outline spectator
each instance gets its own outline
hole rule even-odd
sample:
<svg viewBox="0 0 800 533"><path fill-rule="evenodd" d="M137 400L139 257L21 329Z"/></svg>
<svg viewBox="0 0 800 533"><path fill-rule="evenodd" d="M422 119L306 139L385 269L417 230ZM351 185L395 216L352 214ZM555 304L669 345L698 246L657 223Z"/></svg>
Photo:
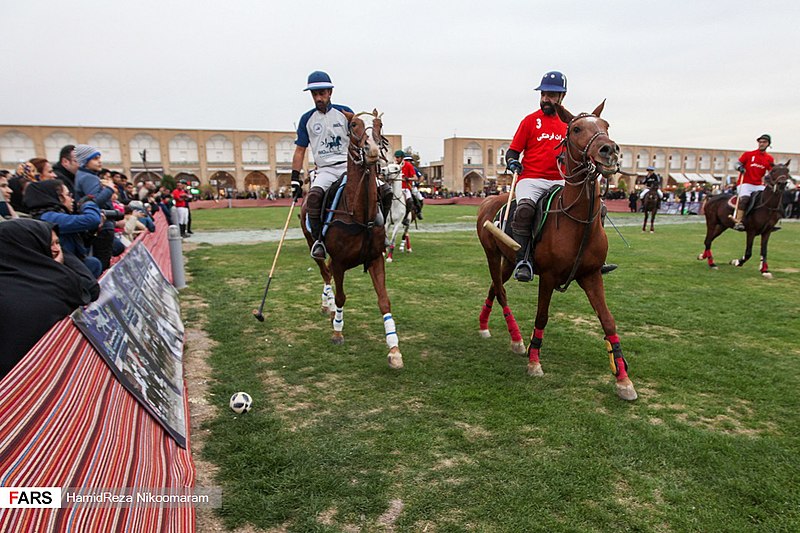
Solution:
<svg viewBox="0 0 800 533"><path fill-rule="evenodd" d="M57 233L51 225L42 221L29 219L18 219L0 223L0 276L0 347L0 378L4 377L49 329L79 306L88 304L99 296L100 289L96 281L80 262L65 257L61 250Z"/></svg>
<svg viewBox="0 0 800 533"><path fill-rule="evenodd" d="M79 166L76 176L76 196L80 202L85 196L92 196L101 210L112 210L111 197L114 191L113 183L109 180L101 181L99 176L102 169L101 152L90 145L78 145L75 150ZM100 260L104 270L108 269L113 251L114 241L114 221L105 220L102 227L92 241L92 254Z"/></svg>
<svg viewBox="0 0 800 533"><path fill-rule="evenodd" d="M36 169L29 161L18 165L16 173L7 181L12 191L9 201L14 209L19 212L25 212L25 208L23 202L23 197L24 191L28 184L35 181Z"/></svg>
<svg viewBox="0 0 800 533"><path fill-rule="evenodd" d="M34 158L29 161L35 167L35 176L34 181L39 181L56 179L57 177L50 163L45 158Z"/></svg>
<svg viewBox="0 0 800 533"><path fill-rule="evenodd" d="M635 190L632 190L628 198L629 202L629 206L630 212L635 213L637 210L638 196Z"/></svg>
<svg viewBox="0 0 800 533"><path fill-rule="evenodd" d="M74 201L66 185L58 179L32 183L26 189L24 200L26 206L33 217L58 226L62 249L67 254L71 254L81 261L95 277L99 278L103 271L101 263L98 259L89 255L89 251L85 245L86 238L98 230L102 222L102 216L99 208L94 201L88 200L81 205L78 213L74 213Z"/></svg>
<svg viewBox="0 0 800 533"><path fill-rule="evenodd" d="M680 212L681 216L686 214L686 207L687 197L686 190L682 189L679 195L680 205L681 205Z"/></svg>
<svg viewBox="0 0 800 533"><path fill-rule="evenodd" d="M0 176L0 221L8 219L19 218L16 212L8 201L11 196L12 191L8 184L8 171L1 171L3 172Z"/></svg>
<svg viewBox="0 0 800 533"><path fill-rule="evenodd" d="M79 166L75 154L75 146L70 144L63 147L60 152L59 158L59 162L53 166L53 170L56 175L56 178L61 180L67 187L74 198L75 196L75 175Z"/></svg>

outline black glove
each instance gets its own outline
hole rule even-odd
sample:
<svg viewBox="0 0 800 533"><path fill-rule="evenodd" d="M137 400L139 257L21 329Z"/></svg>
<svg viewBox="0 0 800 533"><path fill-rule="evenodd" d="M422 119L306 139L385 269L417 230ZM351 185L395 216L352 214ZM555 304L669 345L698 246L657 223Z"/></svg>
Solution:
<svg viewBox="0 0 800 533"><path fill-rule="evenodd" d="M507 166L507 170L513 173L520 174L522 173L523 169L522 165L518 160L514 159L508 161Z"/></svg>
<svg viewBox="0 0 800 533"><path fill-rule="evenodd" d="M291 177L292 196L294 200L296 200L302 197L302 182L300 176L300 172L296 170L292 170Z"/></svg>
<svg viewBox="0 0 800 533"><path fill-rule="evenodd" d="M745 168L743 164L740 161L737 165L736 170L741 173L745 172Z"/></svg>

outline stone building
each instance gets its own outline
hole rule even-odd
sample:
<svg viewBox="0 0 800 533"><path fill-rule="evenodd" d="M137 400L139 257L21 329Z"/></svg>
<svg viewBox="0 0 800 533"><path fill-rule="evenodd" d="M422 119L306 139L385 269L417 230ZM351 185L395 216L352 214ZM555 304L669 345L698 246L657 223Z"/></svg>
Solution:
<svg viewBox="0 0 800 533"><path fill-rule="evenodd" d="M278 193L282 188L288 192L296 134L292 131L189 130L177 129L0 125L0 168L14 171L18 163L36 157L44 157L53 163L57 162L60 149L67 144L88 144L100 149L105 167L123 172L135 182L148 176L158 181L165 173L179 179L185 179L196 186L209 185L218 190L254 191ZM402 147L402 137L398 135L387 135L392 151ZM311 150L307 150L309 158L305 166L313 165ZM146 165L140 154L146 151Z"/></svg>
<svg viewBox="0 0 800 533"><path fill-rule="evenodd" d="M742 152L757 148L754 141L752 146L745 149L732 150L623 144L621 147L621 171L637 176L616 175L612 180L611 187L617 186L620 180L626 180L629 190L639 176L645 176L645 168L652 165L665 181L664 186L670 187L692 183L699 184L707 183L712 186L723 186L737 179L736 163ZM426 185L445 189L451 192L477 193L501 190L511 182L511 176L505 172L505 155L512 139L497 139L452 137L444 140L444 155L442 160L432 162L421 170L426 176ZM791 159L790 171L796 177L800 168L800 153L770 152L778 163Z"/></svg>

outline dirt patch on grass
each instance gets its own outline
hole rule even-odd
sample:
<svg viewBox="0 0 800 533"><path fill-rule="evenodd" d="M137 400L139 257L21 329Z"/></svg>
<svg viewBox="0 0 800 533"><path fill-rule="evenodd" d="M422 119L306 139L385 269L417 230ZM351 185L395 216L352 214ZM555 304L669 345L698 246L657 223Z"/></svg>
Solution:
<svg viewBox="0 0 800 533"><path fill-rule="evenodd" d="M183 364L190 411L191 450L196 471L196 487L211 487L216 485L218 466L200 458L208 436L208 430L201 429L204 423L217 416L217 411L210 401L209 382L211 378L211 368L207 360L216 344L203 329L206 323L204 311L209 305L198 297L191 295L181 295L181 308L197 311L200 318L193 323L193 327L186 329L186 339ZM226 531L221 522L212 509L198 508L196 512L196 523L197 531Z"/></svg>
<svg viewBox="0 0 800 533"><path fill-rule="evenodd" d="M474 441L479 439L483 439L491 437L491 433L487 430L478 426L471 425L467 423L463 422L456 422L455 426L463 430L467 439L471 441Z"/></svg>
<svg viewBox="0 0 800 533"><path fill-rule="evenodd" d="M748 401L744 400L723 403L722 399L710 394L698 394L705 404L690 407L683 404L674 404L664 405L656 403L649 406L660 412L650 418L651 423L661 424L663 420L671 417L680 422L690 426L714 432L732 435L755 437L769 434L776 435L780 433L778 426L773 422L760 420ZM715 414L702 414L706 410L721 411Z"/></svg>

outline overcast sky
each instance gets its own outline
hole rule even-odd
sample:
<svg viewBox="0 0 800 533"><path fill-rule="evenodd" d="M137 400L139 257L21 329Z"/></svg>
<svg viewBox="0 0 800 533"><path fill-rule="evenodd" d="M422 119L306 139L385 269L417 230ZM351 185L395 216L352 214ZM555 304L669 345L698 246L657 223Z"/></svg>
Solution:
<svg viewBox="0 0 800 533"><path fill-rule="evenodd" d="M398 134L427 162L441 158L445 137L511 138L520 120L538 107L538 94L533 91L545 71L556 69L567 74L570 89L564 104L573 112L590 111L605 97L612 138L622 143L750 150L756 147L755 138L765 132L773 135L773 151L800 152L800 9L796 1L726 1L676 0L656 2L626 0L582 1L384 1L166 0L108 1L1 0L0 72L6 81L0 87L0 123L261 130L293 130L301 114L313 106L309 93L302 92L309 71L326 70L335 84L333 101L359 110L383 110L386 132Z"/></svg>

